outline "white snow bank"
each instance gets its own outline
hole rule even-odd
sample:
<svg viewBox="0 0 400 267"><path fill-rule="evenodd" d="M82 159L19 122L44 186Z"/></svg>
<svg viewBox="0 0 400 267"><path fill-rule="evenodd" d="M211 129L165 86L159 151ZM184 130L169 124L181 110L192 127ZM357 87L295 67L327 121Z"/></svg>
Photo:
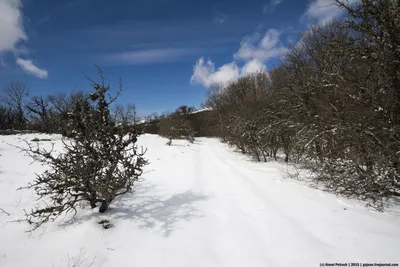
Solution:
<svg viewBox="0 0 400 267"><path fill-rule="evenodd" d="M117 200L108 214L100 214L87 208L82 209L74 223L66 224L64 219L46 225L31 235L24 232L30 225L8 222L23 217L23 210L35 206L35 195L28 191L15 191L19 187L25 185L45 168L30 159L8 144L23 145L20 139L47 138L36 135L21 135L17 136L0 136L0 207L9 212L10 216L0 213L0 267L41 266L72 266L71 261L76 260L94 267L151 266L191 267L236 266L317 266L323 262L355 262L359 263L384 262L400 262L400 213L397 208L383 214L369 210L361 203L337 197L309 187L302 183L285 178L284 165L276 162L256 163L232 151L215 139L198 138L192 146L182 140L174 141L172 146L165 145L166 140L157 136L147 135L140 137L139 143L148 148L147 158L151 161L143 176L146 180L138 184L134 195ZM97 223L103 219L108 219L116 226L106 231ZM61 149L59 136L50 136L56 144L56 149ZM40 142L45 146L49 146L50 142Z"/></svg>

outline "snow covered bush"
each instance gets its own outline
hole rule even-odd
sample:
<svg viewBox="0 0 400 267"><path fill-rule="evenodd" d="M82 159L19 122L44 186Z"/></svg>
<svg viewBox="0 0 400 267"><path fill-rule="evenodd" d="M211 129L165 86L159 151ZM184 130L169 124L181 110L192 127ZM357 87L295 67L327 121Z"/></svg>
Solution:
<svg viewBox="0 0 400 267"><path fill-rule="evenodd" d="M72 112L69 114L67 127L70 139L63 139L64 152L57 155L47 150L30 148L25 150L35 159L48 166L48 170L37 176L36 180L26 187L35 190L38 196L46 202L46 206L40 206L27 213L27 221L33 225L33 229L50 220L55 220L60 214L72 212L75 216L78 204L82 202L88 202L93 209L99 205L99 212L105 212L115 197L131 192L134 185L141 175L143 166L148 162L143 158L145 151L139 149L136 144L138 135L134 126L126 122L115 124L110 113L110 105L117 99L108 96L109 85L105 85L103 74L99 71L101 79L100 83L93 82L92 86L94 90L89 95L90 101L77 102Z"/></svg>

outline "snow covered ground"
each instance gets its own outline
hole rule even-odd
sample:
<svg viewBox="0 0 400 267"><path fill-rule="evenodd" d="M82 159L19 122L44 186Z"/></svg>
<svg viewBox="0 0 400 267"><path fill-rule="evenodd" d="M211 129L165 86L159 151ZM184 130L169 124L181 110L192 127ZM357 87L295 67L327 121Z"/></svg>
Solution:
<svg viewBox="0 0 400 267"><path fill-rule="evenodd" d="M396 208L384 213L369 210L357 201L344 199L309 187L303 182L285 178L285 165L277 162L257 163L233 151L215 139L199 138L194 144L188 145L186 141L173 141L173 146L165 146L166 140L154 135L141 136L139 143L148 148L147 158L151 161L143 177L145 181L138 183L135 194L118 199L107 214L100 214L87 208L82 209L73 223L65 223L65 218L47 225L31 234L24 233L30 226L24 223L9 222L23 217L23 210L35 206L35 195L29 191L16 191L34 178L43 168L10 145L23 145L22 139L31 140L35 137L49 138L43 135L30 134L17 136L0 136L0 206L11 215L0 213L0 267L90 266L124 266L153 267L168 266L175 267L252 266L315 266L327 262L351 262L364 263L385 262L400 263L400 211ZM105 230L97 223L103 219L109 219L115 227ZM59 136L50 136L56 143L56 149L60 149Z"/></svg>

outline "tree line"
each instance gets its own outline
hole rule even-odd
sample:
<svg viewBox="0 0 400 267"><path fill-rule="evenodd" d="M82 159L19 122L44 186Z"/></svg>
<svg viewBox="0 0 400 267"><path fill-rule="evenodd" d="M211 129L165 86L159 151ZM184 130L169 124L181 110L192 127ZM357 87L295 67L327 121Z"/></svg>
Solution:
<svg viewBox="0 0 400 267"><path fill-rule="evenodd" d="M237 79L227 85L215 84L209 91L205 105L212 108L212 125L214 134L241 151L252 155L259 161L278 158L279 150L283 152L285 162L305 163L314 173L315 182L323 183L328 190L347 196L369 200L370 205L383 210L383 200L394 195L400 196L400 1L384 0L361 0L357 5L351 6L339 1L335 3L348 11L349 17L346 21L333 21L324 25L314 26L308 31L302 34L299 42L290 49L278 66L268 72L262 72Z"/></svg>
<svg viewBox="0 0 400 267"><path fill-rule="evenodd" d="M25 131L30 131L46 133L57 133L69 136L67 124L69 119L69 115L76 109L86 107L93 108L89 94L82 90L76 90L69 93L62 92L44 96L38 96L36 95L30 96L28 87L25 83L19 82L11 82L0 91L0 133L4 134L11 133L9 134ZM111 108L110 117L115 123L121 123L136 122L138 119L136 112L135 106L132 104L123 105L114 103Z"/></svg>

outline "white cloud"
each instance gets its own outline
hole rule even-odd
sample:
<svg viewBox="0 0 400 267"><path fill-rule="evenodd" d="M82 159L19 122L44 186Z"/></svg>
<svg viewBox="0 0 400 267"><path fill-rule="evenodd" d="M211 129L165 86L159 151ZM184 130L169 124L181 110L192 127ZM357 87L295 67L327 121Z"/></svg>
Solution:
<svg viewBox="0 0 400 267"><path fill-rule="evenodd" d="M239 50L234 54L234 58L238 60L249 60L256 59L262 62L268 61L269 59L279 57L287 52L287 48L280 44L280 32L275 29L269 29L262 38L260 34L257 33L250 37L245 38L242 42Z"/></svg>
<svg viewBox="0 0 400 267"><path fill-rule="evenodd" d="M269 2L268 3L264 5L263 12L266 13L264 12L268 12L270 13L274 11L276 7L284 1L285 0L269 0Z"/></svg>
<svg viewBox="0 0 400 267"><path fill-rule="evenodd" d="M215 70L215 64L209 59L206 63L203 57L197 60L196 64L193 69L193 74L191 78L191 83L196 83L204 85L205 87L209 87L214 84L219 83L224 84L234 79L237 79L240 75L240 70L236 63L234 62L224 65L217 70Z"/></svg>
<svg viewBox="0 0 400 267"><path fill-rule="evenodd" d="M202 58L198 59L193 69L193 74L190 81L193 83L201 84L207 88L216 83L225 84L230 81L249 74L261 71L267 71L267 68L265 64L268 60L281 56L287 52L287 48L280 43L280 32L274 29L271 29L266 32L264 36L258 33L244 39L241 43L239 50L233 55L234 61L230 63L222 65L220 68L216 69L214 63L210 60L206 61ZM243 64L240 68L238 63L242 61Z"/></svg>
<svg viewBox="0 0 400 267"><path fill-rule="evenodd" d="M303 18L307 19L309 22L314 23L322 24L332 20L341 16L346 12L341 8L336 5L334 0L313 0L309 5L306 11L303 16ZM348 0L347 3L353 5L361 0Z"/></svg>
<svg viewBox="0 0 400 267"><path fill-rule="evenodd" d="M255 73L261 71L266 71L266 66L261 62L257 59L254 59L249 61L242 67L241 71L241 75L245 76L246 75L253 73Z"/></svg>
<svg viewBox="0 0 400 267"><path fill-rule="evenodd" d="M316 21L318 23L325 23L339 16L343 13L343 10L342 10L334 4L334 0L314 0L308 7L307 12L306 10L305 17L308 19L312 21Z"/></svg>
<svg viewBox="0 0 400 267"><path fill-rule="evenodd" d="M46 79L48 76L48 71L44 69L41 69L35 65L32 61L32 60L17 58L16 62L24 71L33 75L37 77L42 79Z"/></svg>
<svg viewBox="0 0 400 267"><path fill-rule="evenodd" d="M0 56L5 53L11 52L17 57L16 62L19 67L23 70L40 78L47 78L49 73L45 70L38 68L31 60L27 60L19 58L18 56L23 54L26 55L30 52L28 50L24 45L20 43L28 40L28 36L27 36L23 27L23 16L21 11L22 5L21 0L0 0ZM3 67L7 66L6 62L2 59L0 59L0 63Z"/></svg>
<svg viewBox="0 0 400 267"><path fill-rule="evenodd" d="M23 28L22 21L22 15L20 10L21 6L21 0L0 0L0 54L6 52L13 52L16 48L16 46L20 41L27 40L27 36Z"/></svg>
<svg viewBox="0 0 400 267"><path fill-rule="evenodd" d="M118 65L121 64L125 65L134 64L157 63L170 61L181 57L187 55L191 54L196 51L195 49L177 48L163 48L161 49L154 49L142 50L123 52L105 56L104 59L109 63Z"/></svg>
<svg viewBox="0 0 400 267"><path fill-rule="evenodd" d="M195 83L200 84L209 89L213 84L220 84L225 85L229 82L237 79L242 76L261 71L266 71L266 67L263 63L256 59L250 60L240 68L235 61L224 65L217 69L216 70L215 65L210 59L206 62L203 57L198 59L193 69L193 74L190 81L193 85Z"/></svg>

